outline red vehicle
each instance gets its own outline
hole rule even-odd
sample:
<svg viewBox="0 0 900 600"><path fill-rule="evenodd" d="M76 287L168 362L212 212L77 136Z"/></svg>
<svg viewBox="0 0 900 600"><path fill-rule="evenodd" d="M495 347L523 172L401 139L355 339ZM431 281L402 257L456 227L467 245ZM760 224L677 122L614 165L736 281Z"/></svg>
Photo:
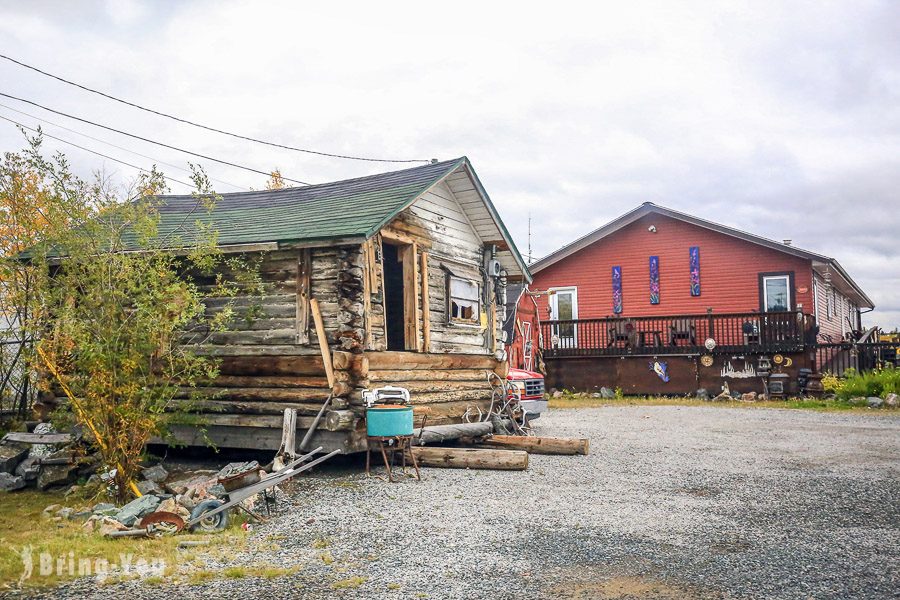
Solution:
<svg viewBox="0 0 900 600"><path fill-rule="evenodd" d="M526 419L531 421L547 410L547 400L544 394L545 390L543 374L518 368L510 368L507 378L511 390L517 393L519 400L519 404L525 412Z"/></svg>
<svg viewBox="0 0 900 600"><path fill-rule="evenodd" d="M520 404L526 412L526 419L533 420L547 410L547 401L544 395L545 391L544 378L542 373L543 363L540 353L542 345L540 341L541 330L538 305L535 300L535 294L523 287L512 307L510 318L506 324L508 357L510 368L507 378L509 385L518 395Z"/></svg>

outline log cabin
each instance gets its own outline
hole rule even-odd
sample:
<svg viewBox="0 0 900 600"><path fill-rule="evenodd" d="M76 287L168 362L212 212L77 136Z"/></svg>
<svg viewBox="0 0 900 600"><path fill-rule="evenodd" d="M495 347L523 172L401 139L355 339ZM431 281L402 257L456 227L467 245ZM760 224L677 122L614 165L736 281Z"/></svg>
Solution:
<svg viewBox="0 0 900 600"><path fill-rule="evenodd" d="M199 390L205 433L188 425L176 427L175 436L189 445L202 445L206 436L219 447L277 449L281 440L284 408L297 409L297 439L307 431L329 394L334 397L309 446L349 453L366 449L363 389L391 385L409 389L418 426L426 416L428 425L454 424L476 419L488 410L492 392L487 376L493 371L504 377L507 368L502 331L506 279L530 281L529 271L468 159L464 157L403 170L324 184L277 190L222 194L208 220L223 251L257 258L264 289L262 296L238 297L234 302L237 317L227 331L207 335L201 344L190 344L195 352L218 357L221 375ZM165 196L160 211L160 234L180 225L195 208L197 200L190 196ZM225 299L208 298L208 311L220 311ZM316 320L320 313L324 340L318 337Z"/></svg>

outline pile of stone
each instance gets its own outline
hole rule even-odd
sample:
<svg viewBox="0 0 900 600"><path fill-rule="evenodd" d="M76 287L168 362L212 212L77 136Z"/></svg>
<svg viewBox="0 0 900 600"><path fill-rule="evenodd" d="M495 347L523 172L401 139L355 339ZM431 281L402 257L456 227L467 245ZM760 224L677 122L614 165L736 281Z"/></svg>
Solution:
<svg viewBox="0 0 900 600"><path fill-rule="evenodd" d="M82 444L72 436L58 436L62 441L54 443L30 443L16 440L22 437L11 433L0 440L0 492L7 492L34 486L40 490L69 485L79 479L87 478L93 475L99 467L101 462L98 454L90 454ZM50 423L39 423L34 430L34 434L41 436L51 436L55 433Z"/></svg>
<svg viewBox="0 0 900 600"><path fill-rule="evenodd" d="M877 396L863 397L855 397L850 399L850 403L856 405L875 409L888 408L896 408L900 407L900 396L895 393L888 393L882 398Z"/></svg>
<svg viewBox="0 0 900 600"><path fill-rule="evenodd" d="M106 535L115 531L122 531L135 528L142 518L154 512L168 512L176 514L186 521L190 519L191 511L200 503L206 500L220 498L226 494L224 487L218 483L219 479L235 472L239 468L237 463L232 463L220 470L196 470L182 473L170 474L163 464L157 464L143 469L136 485L143 495L120 507L110 503L102 502L93 506L75 509L53 504L44 509L45 517L57 520L79 520L84 522L84 529ZM244 500L244 506L252 511L255 498Z"/></svg>

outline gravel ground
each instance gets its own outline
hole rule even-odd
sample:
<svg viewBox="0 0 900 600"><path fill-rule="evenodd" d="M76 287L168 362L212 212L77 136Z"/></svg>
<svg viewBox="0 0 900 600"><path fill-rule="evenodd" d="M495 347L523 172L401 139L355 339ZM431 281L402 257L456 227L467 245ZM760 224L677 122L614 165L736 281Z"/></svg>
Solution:
<svg viewBox="0 0 900 600"><path fill-rule="evenodd" d="M358 463L337 464L299 481L274 520L256 529L251 539L254 550L229 559L226 564L299 565L297 574L273 579L218 579L200 586L150 586L134 581L99 588L91 581L80 581L54 591L51 597L246 598L743 598L900 598L900 414L823 413L789 410L654 406L631 406L555 411L539 420L539 435L590 437L592 450L588 457L532 456L528 472L424 470L424 480L392 484L362 475Z"/></svg>

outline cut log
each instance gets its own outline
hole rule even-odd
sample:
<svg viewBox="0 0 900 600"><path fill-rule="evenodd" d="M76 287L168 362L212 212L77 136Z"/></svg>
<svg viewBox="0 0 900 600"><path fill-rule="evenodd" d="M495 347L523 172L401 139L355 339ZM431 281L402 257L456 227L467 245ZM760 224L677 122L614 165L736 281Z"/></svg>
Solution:
<svg viewBox="0 0 900 600"><path fill-rule="evenodd" d="M451 425L427 426L423 429L418 429L414 430L413 439L413 444L434 444L457 439L464 437L470 437L474 438L483 437L493 432L493 425L489 422L480 422L476 423L468 423Z"/></svg>
<svg viewBox="0 0 900 600"><path fill-rule="evenodd" d="M348 382L344 381L336 381L332 387L332 394L336 397L340 397L349 395L354 389Z"/></svg>
<svg viewBox="0 0 900 600"><path fill-rule="evenodd" d="M284 388L315 388L322 389L328 387L327 377L321 376L294 376L272 375L247 376L229 375L221 375L213 380L204 380L198 381L198 385L203 386L228 387L261 387ZM349 381L349 375L345 372L338 372L342 375L335 377L339 381Z"/></svg>
<svg viewBox="0 0 900 600"><path fill-rule="evenodd" d="M344 351L333 351L333 365L335 370L340 370L349 371L354 377L359 378L368 376L369 366L368 356L361 354L355 354Z"/></svg>
<svg viewBox="0 0 900 600"><path fill-rule="evenodd" d="M416 446L409 449L420 466L428 467L449 468L484 469L507 470L525 470L528 465L528 453L524 451L510 450L429 447Z"/></svg>
<svg viewBox="0 0 900 600"><path fill-rule="evenodd" d="M374 383L385 383L419 381L478 381L487 383L490 370L486 369L457 369L453 370L411 369L388 369L384 370L370 370L369 375L370 381Z"/></svg>
<svg viewBox="0 0 900 600"><path fill-rule="evenodd" d="M475 446L479 447L523 450L535 454L568 455L587 455L589 450L589 439L545 437L519 436L496 435L481 441Z"/></svg>
<svg viewBox="0 0 900 600"><path fill-rule="evenodd" d="M417 353L388 351L368 353L370 370L393 369L495 369L498 362L493 356L486 355Z"/></svg>
<svg viewBox="0 0 900 600"><path fill-rule="evenodd" d="M227 356L220 359L219 370L222 375L239 376L280 375L291 376L325 376L325 370L322 358L316 350L316 355L300 356L290 356L278 355L274 351L268 356Z"/></svg>
<svg viewBox="0 0 900 600"><path fill-rule="evenodd" d="M330 389L298 388L239 388L205 387L191 388L180 388L174 396L179 399L192 398L207 398L215 400L271 401L303 402L308 401L322 401L329 395Z"/></svg>
<svg viewBox="0 0 900 600"><path fill-rule="evenodd" d="M351 429L357 417L353 411L347 410L334 410L326 412L324 424L325 429L329 431L335 431Z"/></svg>

